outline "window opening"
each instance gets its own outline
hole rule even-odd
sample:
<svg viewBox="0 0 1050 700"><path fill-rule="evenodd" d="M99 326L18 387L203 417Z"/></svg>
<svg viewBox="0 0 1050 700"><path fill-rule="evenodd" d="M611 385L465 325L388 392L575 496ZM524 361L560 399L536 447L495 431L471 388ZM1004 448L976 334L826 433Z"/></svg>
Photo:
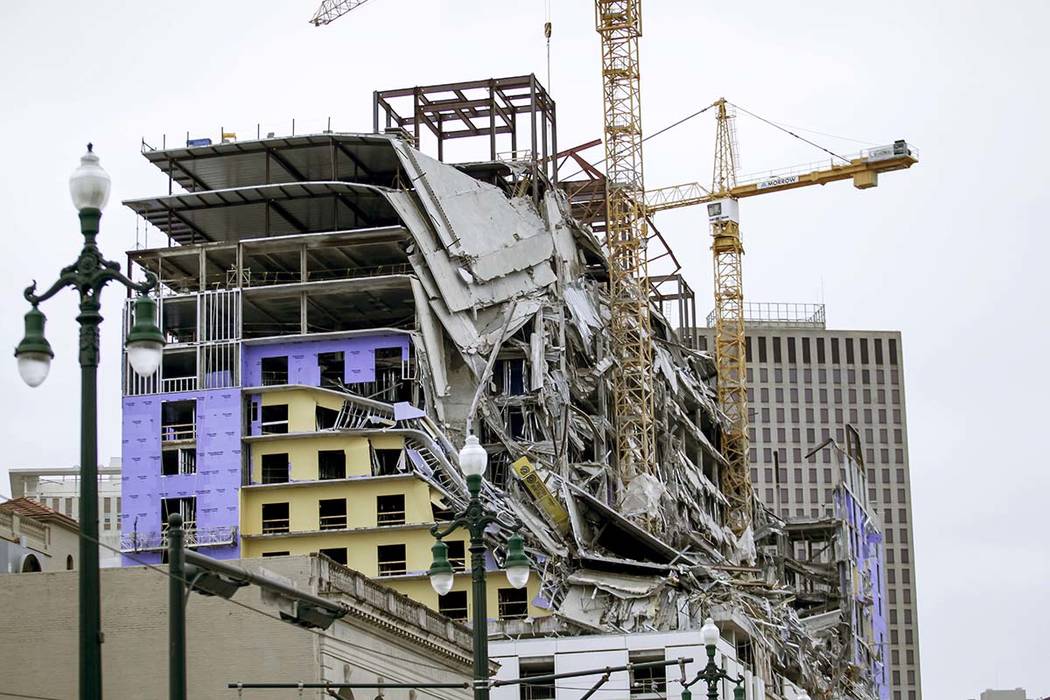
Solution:
<svg viewBox="0 0 1050 700"><path fill-rule="evenodd" d="M384 476L395 475L403 471L404 466L403 460L404 449L399 448L394 449L372 448L373 471L373 475L378 476Z"/></svg>
<svg viewBox="0 0 1050 700"><path fill-rule="evenodd" d="M392 495L377 496L377 524L380 526L399 525L405 524L405 497L402 493Z"/></svg>
<svg viewBox="0 0 1050 700"><path fill-rule="evenodd" d="M174 449L166 449L162 451L162 475L167 476L196 473L196 448L179 447Z"/></svg>
<svg viewBox="0 0 1050 700"><path fill-rule="evenodd" d="M667 688L666 667L659 666L632 668L631 679L630 698L646 698L661 699L665 697ZM631 663L641 663L664 660L662 656L656 656L636 657L632 656Z"/></svg>
<svg viewBox="0 0 1050 700"><path fill-rule="evenodd" d="M319 553L328 557L337 563L343 566L346 566L348 561L348 551L346 547L340 547L338 548L323 548L319 550Z"/></svg>
<svg viewBox="0 0 1050 700"><path fill-rule="evenodd" d="M287 453L278 453L276 454L263 454L261 460L262 465L261 474L263 484L287 483L289 480L289 475L290 467Z"/></svg>
<svg viewBox="0 0 1050 700"><path fill-rule="evenodd" d="M196 527L196 497L182 497L180 498L165 498L161 500L161 525L162 533L166 533L168 526L168 518L173 514L177 513L183 518L183 528L185 532L190 533L195 531Z"/></svg>
<svg viewBox="0 0 1050 700"><path fill-rule="evenodd" d="M467 595L466 591L453 591L438 597L438 606L439 612L454 620L463 621L467 621Z"/></svg>
<svg viewBox="0 0 1050 700"><path fill-rule="evenodd" d="M502 395L513 396L526 394L525 383L525 360L521 358L498 359L493 370L493 378L497 393Z"/></svg>
<svg viewBox="0 0 1050 700"><path fill-rule="evenodd" d="M282 503L262 504L262 534L282 534L290 532L289 507L288 502Z"/></svg>
<svg viewBox="0 0 1050 700"><path fill-rule="evenodd" d="M407 572L406 565L406 548L404 544L394 544L392 545L381 545L377 547L378 565L379 577L404 574Z"/></svg>
<svg viewBox="0 0 1050 700"><path fill-rule="evenodd" d="M338 386L345 383L345 361L343 352L318 353L318 364L320 371L320 382L321 386Z"/></svg>
<svg viewBox="0 0 1050 700"><path fill-rule="evenodd" d="M498 591L498 608L499 618L504 620L515 619L524 619L528 617L528 592L526 588L519 589L511 588L500 588Z"/></svg>
<svg viewBox="0 0 1050 700"><path fill-rule="evenodd" d="M266 557L288 556L290 552L286 550L281 551L263 552L261 556L265 558Z"/></svg>
<svg viewBox="0 0 1050 700"><path fill-rule="evenodd" d="M523 679L553 675L555 671L554 660L552 656L544 657L520 658L519 663L519 677ZM524 683L520 684L520 700L553 700L557 697L554 681L535 685Z"/></svg>
<svg viewBox="0 0 1050 700"><path fill-rule="evenodd" d="M347 525L347 501L344 497L340 499L325 499L319 501L319 525L321 530L337 530L346 529Z"/></svg>
<svg viewBox="0 0 1050 700"><path fill-rule="evenodd" d="M466 565L465 542L461 540L459 541L451 541L446 541L447 549L447 558L455 571L462 572L466 572Z"/></svg>
<svg viewBox="0 0 1050 700"><path fill-rule="evenodd" d="M280 357L269 357L261 359L261 378L263 386L284 385L288 384L289 375L288 368L288 356L282 356Z"/></svg>
<svg viewBox="0 0 1050 700"><path fill-rule="evenodd" d="M261 409L261 418L260 429L262 434L284 434L289 432L288 405L284 404L278 405L263 405Z"/></svg>
<svg viewBox="0 0 1050 700"><path fill-rule="evenodd" d="M341 479L346 478L346 453L342 450L320 450L318 454L319 480Z"/></svg>
<svg viewBox="0 0 1050 700"><path fill-rule="evenodd" d="M170 442L195 440L196 432L195 428L196 418L196 400L164 401L161 406L161 442Z"/></svg>
<svg viewBox="0 0 1050 700"><path fill-rule="evenodd" d="M336 424L339 415L339 411L318 405L315 409L315 423L317 431L326 430L334 428Z"/></svg>

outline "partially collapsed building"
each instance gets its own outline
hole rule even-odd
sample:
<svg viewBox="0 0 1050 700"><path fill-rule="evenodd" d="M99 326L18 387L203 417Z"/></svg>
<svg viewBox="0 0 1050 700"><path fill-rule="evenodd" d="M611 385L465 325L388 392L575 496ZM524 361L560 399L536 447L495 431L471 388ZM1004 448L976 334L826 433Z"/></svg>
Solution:
<svg viewBox="0 0 1050 700"><path fill-rule="evenodd" d="M188 140L185 147L143 148L143 155L170 178L168 194L124 202L164 237L166 245L128 252L136 275L147 269L160 279L160 324L168 340L160 372L146 380L124 371L122 549L130 562L162 560L167 515L180 511L190 530L190 543L211 556L230 558L321 552L457 619L471 616L465 580L439 599L425 579L432 541L428 528L465 504L466 486L457 466L457 450L468 432L478 434L490 457L483 499L503 521L488 532L497 552L518 521L539 574L525 591L511 589L492 560L489 575L493 635L508 637L692 630L713 614L747 672L752 696L783 697L784 678L822 698L887 698L881 646L878 525L844 471L837 515L813 525L785 523L756 504L756 539L737 542L724 523L720 444L724 418L715 402L713 359L694 342L695 301L680 275L656 276L652 302L659 473L625 480L614 461L606 266L601 244L600 171L584 168L586 179L559 181L558 162L578 151L558 151L555 103L533 76L376 93L374 134L324 133L243 140ZM448 140L463 137L488 140L489 158L454 166L441 161ZM436 139L438 160L421 152L424 128ZM464 546L450 540L450 560L464 567Z"/></svg>

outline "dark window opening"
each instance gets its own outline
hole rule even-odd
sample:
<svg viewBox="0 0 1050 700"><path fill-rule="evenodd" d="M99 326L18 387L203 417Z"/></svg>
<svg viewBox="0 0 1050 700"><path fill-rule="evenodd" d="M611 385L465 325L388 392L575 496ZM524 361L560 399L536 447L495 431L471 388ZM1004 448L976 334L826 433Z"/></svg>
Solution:
<svg viewBox="0 0 1050 700"><path fill-rule="evenodd" d="M342 479L346 478L346 453L342 450L322 450L318 452L318 478L321 480L338 479Z"/></svg>
<svg viewBox="0 0 1050 700"><path fill-rule="evenodd" d="M860 339L860 349L861 363L865 364L869 364L869 351L868 347L869 345L867 339Z"/></svg>
<svg viewBox="0 0 1050 700"><path fill-rule="evenodd" d="M467 621L467 595L466 591L453 591L438 597L438 604L439 612L454 620L463 621Z"/></svg>
<svg viewBox="0 0 1050 700"><path fill-rule="evenodd" d="M412 402L411 382L406 381L402 349L398 347L393 348L377 348L374 353L375 381L375 390L371 393L374 398L392 403L404 401Z"/></svg>
<svg viewBox="0 0 1050 700"><path fill-rule="evenodd" d="M74 560L72 555L67 555L66 562L66 570L74 570Z"/></svg>
<svg viewBox="0 0 1050 700"><path fill-rule="evenodd" d="M263 484L287 483L289 480L290 467L287 453L278 453L276 454L264 454L261 458L261 475Z"/></svg>
<svg viewBox="0 0 1050 700"><path fill-rule="evenodd" d="M889 355L889 360L891 365L898 365L898 355L897 344L895 339L889 339L888 345Z"/></svg>
<svg viewBox="0 0 1050 700"><path fill-rule="evenodd" d="M377 523L379 526L396 525L401 525L406 522L405 503L405 496L401 494L377 496Z"/></svg>
<svg viewBox="0 0 1050 700"><path fill-rule="evenodd" d="M318 364L320 371L320 386L338 386L345 383L345 361L343 352L318 353Z"/></svg>
<svg viewBox="0 0 1050 700"><path fill-rule="evenodd" d="M745 358L747 363L752 363L752 340L750 336L745 336Z"/></svg>
<svg viewBox="0 0 1050 700"><path fill-rule="evenodd" d="M287 550L282 550L284 551L279 551L263 552L261 556L265 558L268 557L287 556L291 553Z"/></svg>
<svg viewBox="0 0 1050 700"><path fill-rule="evenodd" d="M767 358L766 337L758 337L758 346L759 362L763 363L767 362Z"/></svg>
<svg viewBox="0 0 1050 700"><path fill-rule="evenodd" d="M288 384L288 356L270 357L261 359L261 382L263 386L282 385Z"/></svg>
<svg viewBox="0 0 1050 700"><path fill-rule="evenodd" d="M754 670L754 659L751 641L746 639L744 640L738 640L735 645L736 647L736 655L739 662L748 668Z"/></svg>
<svg viewBox="0 0 1050 700"><path fill-rule="evenodd" d="M649 666L647 667L636 667L631 670L631 679L630 698L665 698L667 688L666 667L662 666ZM662 657L651 656L643 658L633 657L629 659L633 663L643 663L649 661L663 661Z"/></svg>
<svg viewBox="0 0 1050 700"><path fill-rule="evenodd" d="M348 561L348 551L346 547L342 547L338 548L324 548L319 550L319 553L331 559L341 565L346 566Z"/></svg>
<svg viewBox="0 0 1050 700"><path fill-rule="evenodd" d="M194 440L196 433L195 429L196 417L196 400L164 401L161 406L161 441L166 442L188 440Z"/></svg>
<svg viewBox="0 0 1050 700"><path fill-rule="evenodd" d="M283 404L279 405L263 405L261 409L261 416L260 429L262 434L284 434L289 432L288 411L288 405Z"/></svg>
<svg viewBox="0 0 1050 700"><path fill-rule="evenodd" d="M394 475L403 471L404 464L403 463L404 450L400 448L391 449L377 448L372 448L373 470L373 475L380 476Z"/></svg>
<svg viewBox="0 0 1050 700"><path fill-rule="evenodd" d="M319 501L319 525L321 530L339 530L347 528L347 502L345 498L339 499L327 499Z"/></svg>
<svg viewBox="0 0 1050 700"><path fill-rule="evenodd" d="M548 657L521 658L519 662L519 677L523 679L553 675L555 673L554 658ZM534 685L526 683L520 684L520 700L554 700L556 695L554 682L549 681L545 683L538 683Z"/></svg>
<svg viewBox="0 0 1050 700"><path fill-rule="evenodd" d="M526 393L525 384L525 362L523 358L497 359L493 371L493 381L498 394L507 396L522 395Z"/></svg>
<svg viewBox="0 0 1050 700"><path fill-rule="evenodd" d="M191 531L195 530L196 522L196 497L184 497L180 498L163 498L161 501L161 531L166 533L169 515L177 513L183 518L183 527L184 531Z"/></svg>
<svg viewBox="0 0 1050 700"><path fill-rule="evenodd" d="M874 350L875 362L878 366L883 364L883 346L882 339L874 339Z"/></svg>
<svg viewBox="0 0 1050 700"><path fill-rule="evenodd" d="M404 544L395 544L393 545L381 545L377 547L378 565L379 577L404 574L407 572L406 563L406 548Z"/></svg>
<svg viewBox="0 0 1050 700"><path fill-rule="evenodd" d="M797 359L796 352L796 343L794 337L787 338L788 361L791 363L796 363Z"/></svg>
<svg viewBox="0 0 1050 700"><path fill-rule="evenodd" d="M773 359L774 363L782 363L781 344L781 339L777 337L772 338L773 355Z"/></svg>
<svg viewBox="0 0 1050 700"><path fill-rule="evenodd" d="M318 431L334 428L338 419L339 411L321 406L316 406L315 413L315 424Z"/></svg>
<svg viewBox="0 0 1050 700"><path fill-rule="evenodd" d="M196 474L196 448L177 448L175 449L167 449L162 451L162 475L169 476L184 474Z"/></svg>
<svg viewBox="0 0 1050 700"><path fill-rule="evenodd" d="M280 534L290 532L289 505L286 501L285 503L262 504L262 534Z"/></svg>
<svg viewBox="0 0 1050 700"><path fill-rule="evenodd" d="M832 361L835 365L840 363L839 343L839 339L833 337L831 340Z"/></svg>
<svg viewBox="0 0 1050 700"><path fill-rule="evenodd" d="M519 589L511 588L500 588L498 591L498 610L499 618L504 620L515 619L524 619L528 617L528 592L526 588Z"/></svg>
<svg viewBox="0 0 1050 700"><path fill-rule="evenodd" d="M447 541L447 556L448 560L455 570L461 572L466 572L466 566L465 541Z"/></svg>
<svg viewBox="0 0 1050 700"><path fill-rule="evenodd" d="M846 362L850 364L854 363L854 346L853 339L848 338L845 339L846 351Z"/></svg>
<svg viewBox="0 0 1050 700"><path fill-rule="evenodd" d="M519 406L508 406L506 412L506 428L512 438L519 439L526 439L526 420L523 407Z"/></svg>
<svg viewBox="0 0 1050 700"><path fill-rule="evenodd" d="M801 338L802 350L802 358L804 363L810 363L811 361L810 338Z"/></svg>
<svg viewBox="0 0 1050 700"><path fill-rule="evenodd" d="M817 363L826 363L825 348L825 338L816 338Z"/></svg>

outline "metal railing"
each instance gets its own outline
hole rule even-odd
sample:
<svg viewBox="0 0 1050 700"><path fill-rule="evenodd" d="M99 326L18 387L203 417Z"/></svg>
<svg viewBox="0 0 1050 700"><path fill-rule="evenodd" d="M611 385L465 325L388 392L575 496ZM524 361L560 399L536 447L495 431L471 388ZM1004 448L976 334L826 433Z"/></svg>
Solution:
<svg viewBox="0 0 1050 700"><path fill-rule="evenodd" d="M380 577L407 574L407 560L389 560L387 561L380 561L378 568Z"/></svg>
<svg viewBox="0 0 1050 700"><path fill-rule="evenodd" d="M290 532L290 520L288 517L283 519L264 519L262 522L262 534L286 534Z"/></svg>
<svg viewBox="0 0 1050 700"><path fill-rule="evenodd" d="M346 513L335 515L320 516L319 521L320 530L337 530L346 529L347 525L347 516Z"/></svg>
<svg viewBox="0 0 1050 700"><path fill-rule="evenodd" d="M766 302L745 302L742 309L745 323L750 324L777 327L806 327L825 328L826 324L825 306L821 304ZM707 327L715 327L715 313L713 309L707 316Z"/></svg>
<svg viewBox="0 0 1050 700"><path fill-rule="evenodd" d="M164 393L173 393L197 390L197 376L188 376L184 377L162 378L161 383L161 391Z"/></svg>
<svg viewBox="0 0 1050 700"><path fill-rule="evenodd" d="M232 544L236 542L238 528L234 526L220 526L200 529L196 528L196 521L190 521L184 524L184 538L186 546L208 546ZM122 552L152 551L166 549L168 545L166 522L160 531L138 531L122 532L120 538L120 548Z"/></svg>
<svg viewBox="0 0 1050 700"><path fill-rule="evenodd" d="M162 425L161 430L161 441L166 442L194 440L196 436L195 423L184 423L182 424L174 424Z"/></svg>
<svg viewBox="0 0 1050 700"><path fill-rule="evenodd" d="M403 508L400 510L395 510L381 511L377 513L377 526L402 525L406 523L406 512Z"/></svg>

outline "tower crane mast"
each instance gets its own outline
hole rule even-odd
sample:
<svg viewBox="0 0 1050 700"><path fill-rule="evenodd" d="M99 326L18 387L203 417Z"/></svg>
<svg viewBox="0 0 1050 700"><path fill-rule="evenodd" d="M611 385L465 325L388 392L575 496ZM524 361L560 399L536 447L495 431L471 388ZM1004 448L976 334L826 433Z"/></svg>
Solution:
<svg viewBox="0 0 1050 700"><path fill-rule="evenodd" d="M641 0L594 0L596 29L601 38L606 164L606 202L607 224L606 243L610 272L611 344L617 363L613 376L617 466L625 483L640 474L655 472L655 448L653 355L646 251L645 194L643 172L639 56L639 39L642 33ZM311 21L316 26L330 23L369 0L323 0Z"/></svg>

